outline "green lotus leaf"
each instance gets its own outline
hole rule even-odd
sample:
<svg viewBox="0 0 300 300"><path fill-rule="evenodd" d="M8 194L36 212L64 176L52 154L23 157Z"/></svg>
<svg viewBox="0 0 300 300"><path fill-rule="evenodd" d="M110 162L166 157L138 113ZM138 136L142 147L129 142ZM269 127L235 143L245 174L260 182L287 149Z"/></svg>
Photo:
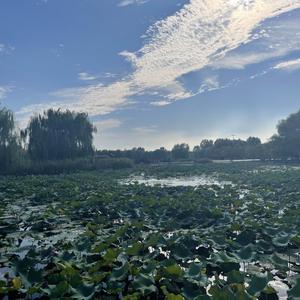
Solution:
<svg viewBox="0 0 300 300"><path fill-rule="evenodd" d="M212 299L221 300L223 300L236 299L234 294L232 290L228 287L223 287L223 288L217 285L213 285L209 290L209 292L212 296Z"/></svg>
<svg viewBox="0 0 300 300"><path fill-rule="evenodd" d="M254 247L254 246L250 244L244 247L239 251L238 252L237 254L240 259L244 261L251 261L254 257L255 256Z"/></svg>
<svg viewBox="0 0 300 300"><path fill-rule="evenodd" d="M117 258L120 252L120 250L118 249L111 249L111 248L107 250L103 257L104 260L106 264L110 264L114 262Z"/></svg>
<svg viewBox="0 0 300 300"><path fill-rule="evenodd" d="M259 297L259 299L266 300L279 300L279 296L278 298L277 293L271 286L267 286L261 293Z"/></svg>
<svg viewBox="0 0 300 300"><path fill-rule="evenodd" d="M50 297L55 299L59 299L59 298L64 296L65 294L69 293L70 289L70 288L69 284L65 281L61 281L59 284L52 288L50 288Z"/></svg>
<svg viewBox="0 0 300 300"><path fill-rule="evenodd" d="M166 276L167 275L169 275L177 277L182 277L184 272L183 271L181 267L177 264L172 264L174 265L167 266L165 269Z"/></svg>
<svg viewBox="0 0 300 300"><path fill-rule="evenodd" d="M251 280L247 289L247 290L249 293L249 294L254 296L256 295L266 288L268 282L272 280L272 278L271 274L266 272L265 274L258 273L251 276Z"/></svg>
<svg viewBox="0 0 300 300"><path fill-rule="evenodd" d="M186 271L186 276L189 277L196 278L200 276L201 276L202 265L198 263L191 263L189 267L187 273Z"/></svg>
<svg viewBox="0 0 300 300"><path fill-rule="evenodd" d="M274 246L279 247L287 247L288 244L290 240L290 235L285 233L281 233L277 235L273 238L272 237L272 242Z"/></svg>
<svg viewBox="0 0 300 300"><path fill-rule="evenodd" d="M118 268L114 268L110 276L110 280L113 281L121 281L126 279L128 275L129 271L129 265L128 263Z"/></svg>
<svg viewBox="0 0 300 300"><path fill-rule="evenodd" d="M295 236L291 239L291 242L299 248L300 248L300 236L297 235Z"/></svg>
<svg viewBox="0 0 300 300"><path fill-rule="evenodd" d="M140 242L136 242L138 243L135 243L128 248L127 247L126 254L132 256L136 256L140 254L144 247L144 245Z"/></svg>
<svg viewBox="0 0 300 300"><path fill-rule="evenodd" d="M298 278L297 277L296 282L290 290L288 291L289 299L294 300L299 300L300 298L300 278Z"/></svg>
<svg viewBox="0 0 300 300"><path fill-rule="evenodd" d="M185 298L186 299L198 299L199 296L204 295L202 296L206 295L206 289L200 286L196 283L194 283L186 282L182 290L182 294Z"/></svg>
<svg viewBox="0 0 300 300"><path fill-rule="evenodd" d="M238 235L236 240L237 240L238 243L244 246L251 244L254 244L256 239L256 233L254 231L250 230L246 230L244 231L243 231Z"/></svg>
<svg viewBox="0 0 300 300"><path fill-rule="evenodd" d="M181 260L185 260L192 257L190 256L192 255L190 251L186 246L180 244L176 244L172 247L171 248L171 253L176 259Z"/></svg>
<svg viewBox="0 0 300 300"><path fill-rule="evenodd" d="M285 270L288 270L288 260L284 259L276 253L274 253L270 258L270 262L277 268Z"/></svg>
<svg viewBox="0 0 300 300"><path fill-rule="evenodd" d="M228 273L227 274L227 282L230 283L244 283L245 279L244 273L243 275L240 271L234 270L233 270Z"/></svg>
<svg viewBox="0 0 300 300"><path fill-rule="evenodd" d="M82 282L78 287L77 285L76 289L73 288L72 290L74 295L78 297L78 299L92 299L93 296L95 292L95 288L93 284L89 284Z"/></svg>
<svg viewBox="0 0 300 300"><path fill-rule="evenodd" d="M133 282L132 285L136 291L138 291L143 295L145 296L156 292L157 290L155 283L153 278L144 274L139 274L139 275L135 277Z"/></svg>

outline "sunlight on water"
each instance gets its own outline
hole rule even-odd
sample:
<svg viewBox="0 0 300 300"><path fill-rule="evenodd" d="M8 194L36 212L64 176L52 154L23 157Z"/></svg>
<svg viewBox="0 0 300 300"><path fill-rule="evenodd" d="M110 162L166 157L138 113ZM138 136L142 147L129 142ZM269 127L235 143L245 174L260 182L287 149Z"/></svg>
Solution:
<svg viewBox="0 0 300 300"><path fill-rule="evenodd" d="M179 186L188 187L209 186L214 185L223 186L228 185L232 185L232 183L228 181L220 181L213 177L202 175L204 176L182 177L170 177L164 178L146 177L142 175L137 176L132 176L126 179L120 181L121 184L129 185L134 184L143 184L147 186L156 186L175 187Z"/></svg>

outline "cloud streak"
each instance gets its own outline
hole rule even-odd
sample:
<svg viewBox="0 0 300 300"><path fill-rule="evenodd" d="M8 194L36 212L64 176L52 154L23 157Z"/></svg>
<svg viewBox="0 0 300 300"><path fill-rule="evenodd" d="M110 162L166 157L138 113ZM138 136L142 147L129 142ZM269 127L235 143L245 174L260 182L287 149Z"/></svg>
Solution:
<svg viewBox="0 0 300 300"><path fill-rule="evenodd" d="M150 0L122 0L118 5L118 6L123 7L131 5L140 5L145 3L149 1Z"/></svg>
<svg viewBox="0 0 300 300"><path fill-rule="evenodd" d="M93 115L101 115L110 113L115 110L131 104L134 96L146 95L151 96L155 94L158 99L150 102L154 105L166 105L178 100L186 99L204 91L218 88L216 80L211 80L202 84L197 92L192 92L185 87L180 80L185 75L220 63L230 52L260 37L254 32L263 21L300 7L300 0L209 0L191 0L175 14L161 21L156 22L147 32L144 46L136 52L123 51L119 54L132 64L132 72L122 79L108 85L92 85L82 88L67 89L56 93L57 97L64 101L63 105L87 111ZM258 57L253 54L234 68L241 68L252 62L265 60L269 57L269 53L263 53ZM140 1L127 0L120 2L122 6L140 2ZM75 103L70 103L68 99L76 99ZM275 55L279 56L284 54L275 51ZM229 63L223 60L223 65L229 65Z"/></svg>
<svg viewBox="0 0 300 300"><path fill-rule="evenodd" d="M288 71L292 71L299 70L300 68L300 59L294 59L296 60L291 60L283 62L280 63L274 66L274 69L276 69Z"/></svg>
<svg viewBox="0 0 300 300"><path fill-rule="evenodd" d="M6 98L7 94L11 92L12 91L12 87L6 86L0 86L0 100L2 100Z"/></svg>

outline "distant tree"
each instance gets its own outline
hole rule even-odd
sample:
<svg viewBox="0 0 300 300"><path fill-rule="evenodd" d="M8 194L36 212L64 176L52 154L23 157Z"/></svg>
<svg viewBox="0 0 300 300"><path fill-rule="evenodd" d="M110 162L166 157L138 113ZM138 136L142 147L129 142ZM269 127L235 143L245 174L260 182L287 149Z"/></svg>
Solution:
<svg viewBox="0 0 300 300"><path fill-rule="evenodd" d="M148 162L148 160L146 152L144 148L140 147L136 148L134 148L131 150L130 151L129 157L135 161L137 163L144 163Z"/></svg>
<svg viewBox="0 0 300 300"><path fill-rule="evenodd" d="M65 111L50 109L42 114L32 117L26 130L26 134L28 137L28 151L32 160L57 160L70 159L90 155L93 151L93 134L96 130L92 123L90 122L86 113L77 113L67 110Z"/></svg>
<svg viewBox="0 0 300 300"><path fill-rule="evenodd" d="M160 147L162 148L157 149L152 152L151 159L154 161L160 161L165 162L170 160L169 150L168 152L164 147Z"/></svg>
<svg viewBox="0 0 300 300"><path fill-rule="evenodd" d="M9 110L5 108L0 108L0 171L5 172L9 171L17 167L18 163L19 163L22 152L21 146L20 139L16 131L15 123L13 113Z"/></svg>
<svg viewBox="0 0 300 300"><path fill-rule="evenodd" d="M181 143L183 144L178 144L174 145L173 149L172 150L172 158L176 160L184 159L188 159L189 157L189 145L185 143Z"/></svg>
<svg viewBox="0 0 300 300"><path fill-rule="evenodd" d="M212 140L205 139L203 140L202 140L200 144L200 148L203 150L205 150L209 148L212 148L214 145L214 141Z"/></svg>
<svg viewBox="0 0 300 300"><path fill-rule="evenodd" d="M292 114L286 119L280 121L277 127L278 134L274 135L271 139L270 145L272 146L273 155L276 157L286 159L295 159L300 160L300 110L296 113Z"/></svg>
<svg viewBox="0 0 300 300"><path fill-rule="evenodd" d="M257 137L249 137L247 140L247 144L251 146L261 145L261 140Z"/></svg>

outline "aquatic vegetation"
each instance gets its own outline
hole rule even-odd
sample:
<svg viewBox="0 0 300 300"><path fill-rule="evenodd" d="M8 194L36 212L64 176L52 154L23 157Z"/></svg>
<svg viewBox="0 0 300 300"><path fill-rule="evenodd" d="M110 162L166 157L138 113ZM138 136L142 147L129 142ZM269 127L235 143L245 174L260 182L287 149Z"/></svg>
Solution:
<svg viewBox="0 0 300 300"><path fill-rule="evenodd" d="M134 171L86 172L70 175L48 176L4 177L0 178L0 297L7 295L11 298L53 299L58 298L77 299L256 299L299 299L300 291L300 169L286 167L280 172L273 172L270 167L254 163L210 164L196 166L142 167ZM229 181L233 184L215 184L192 186L174 186L135 184L121 184L120 181L142 173L149 178L188 178L202 176L212 176L223 183Z"/></svg>

